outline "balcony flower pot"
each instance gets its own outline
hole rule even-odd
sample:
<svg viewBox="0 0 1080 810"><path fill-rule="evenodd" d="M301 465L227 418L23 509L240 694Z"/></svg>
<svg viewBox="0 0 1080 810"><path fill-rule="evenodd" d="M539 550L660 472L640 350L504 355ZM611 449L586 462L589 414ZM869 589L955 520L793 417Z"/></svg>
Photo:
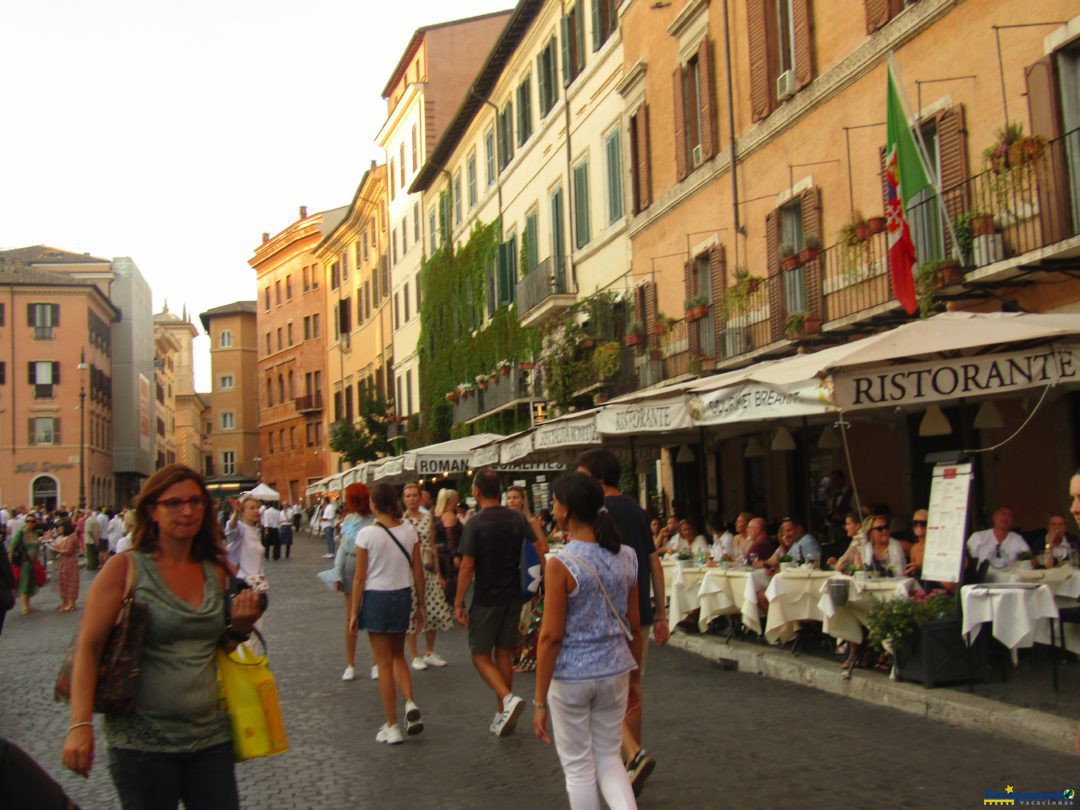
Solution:
<svg viewBox="0 0 1080 810"><path fill-rule="evenodd" d="M499 369L500 375L504 376L508 376L510 373L510 365L502 365Z"/></svg>
<svg viewBox="0 0 1080 810"><path fill-rule="evenodd" d="M519 362L518 366L520 371L532 371L535 367L535 363L529 362Z"/></svg>
<svg viewBox="0 0 1080 810"><path fill-rule="evenodd" d="M483 392L486 388L486 382L478 382L477 385L477 389Z"/></svg>
<svg viewBox="0 0 1080 810"><path fill-rule="evenodd" d="M799 260L801 264L806 264L815 259L820 255L821 251L819 247L806 246L799 253Z"/></svg>
<svg viewBox="0 0 1080 810"><path fill-rule="evenodd" d="M801 266L800 262L800 258L798 254L793 254L781 260L781 266L784 271L793 271L797 269Z"/></svg>
<svg viewBox="0 0 1080 810"><path fill-rule="evenodd" d="M660 361L663 359L663 355L662 350L658 348L653 348L655 349L650 349L649 354L650 360L655 361Z"/></svg>
<svg viewBox="0 0 1080 810"><path fill-rule="evenodd" d="M995 234L996 230L993 215L989 214L979 214L971 217L971 235L975 237Z"/></svg>
<svg viewBox="0 0 1080 810"><path fill-rule="evenodd" d="M952 261L939 263L936 269L933 286L935 290L949 286L953 286L962 283L963 279L963 270L958 262Z"/></svg>
<svg viewBox="0 0 1080 810"><path fill-rule="evenodd" d="M807 315L803 320L802 335L810 335L819 334L821 330L821 324L822 322L820 317L812 316Z"/></svg>
<svg viewBox="0 0 1080 810"><path fill-rule="evenodd" d="M586 349L590 349L594 347L595 343L595 339L588 335L581 337L579 344L581 348Z"/></svg>
<svg viewBox="0 0 1080 810"><path fill-rule="evenodd" d="M643 341L643 336L639 334L629 334L624 337L624 345L631 347L640 345Z"/></svg>
<svg viewBox="0 0 1080 810"><path fill-rule="evenodd" d="M497 373L493 373L489 378L489 384L493 385L497 384L499 375Z"/></svg>
<svg viewBox="0 0 1080 810"><path fill-rule="evenodd" d="M684 310L684 317L687 322L692 322L697 320L696 308L692 308Z"/></svg>
<svg viewBox="0 0 1080 810"><path fill-rule="evenodd" d="M886 219L882 216L867 217L866 223L869 234L878 234L884 232L886 227Z"/></svg>

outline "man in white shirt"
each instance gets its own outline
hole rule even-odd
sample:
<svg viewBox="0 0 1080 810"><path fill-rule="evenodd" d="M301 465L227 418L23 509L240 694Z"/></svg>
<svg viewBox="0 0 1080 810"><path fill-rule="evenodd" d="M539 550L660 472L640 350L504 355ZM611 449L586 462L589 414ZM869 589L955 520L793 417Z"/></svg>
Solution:
<svg viewBox="0 0 1080 810"><path fill-rule="evenodd" d="M25 526L27 510L24 506L16 507L14 514L8 521L8 537L12 537Z"/></svg>
<svg viewBox="0 0 1080 810"><path fill-rule="evenodd" d="M282 513L272 503L263 510L261 518L263 530L263 544L265 551L265 556L268 560L273 549L273 560L279 560L281 551L280 528L282 520Z"/></svg>
<svg viewBox="0 0 1080 810"><path fill-rule="evenodd" d="M109 520L106 532L110 552L115 555L119 539L124 535L123 516L122 512L118 512Z"/></svg>
<svg viewBox="0 0 1080 810"><path fill-rule="evenodd" d="M11 513L6 506L0 507L0 539L7 538L9 523L12 517Z"/></svg>
<svg viewBox="0 0 1080 810"><path fill-rule="evenodd" d="M1006 568L1015 562L1020 553L1030 552L1030 548L1020 535L1012 531L1014 516L1010 506L998 506L992 517L993 528L975 532L967 539L967 550L977 566L984 561L989 561L990 566L999 569Z"/></svg>
<svg viewBox="0 0 1080 810"><path fill-rule="evenodd" d="M328 497L322 510L320 527L323 531L327 546L327 553L323 555L324 559L330 559L334 558L336 517L337 510L334 501Z"/></svg>

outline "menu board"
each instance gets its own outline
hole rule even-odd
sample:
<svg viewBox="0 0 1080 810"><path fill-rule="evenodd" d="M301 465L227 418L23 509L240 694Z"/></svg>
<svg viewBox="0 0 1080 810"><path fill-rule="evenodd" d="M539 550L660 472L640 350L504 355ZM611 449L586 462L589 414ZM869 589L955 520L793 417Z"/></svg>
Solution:
<svg viewBox="0 0 1080 810"><path fill-rule="evenodd" d="M962 570L968 500L973 466L969 463L949 463L935 465L932 479L925 553L921 579L926 580L957 583Z"/></svg>

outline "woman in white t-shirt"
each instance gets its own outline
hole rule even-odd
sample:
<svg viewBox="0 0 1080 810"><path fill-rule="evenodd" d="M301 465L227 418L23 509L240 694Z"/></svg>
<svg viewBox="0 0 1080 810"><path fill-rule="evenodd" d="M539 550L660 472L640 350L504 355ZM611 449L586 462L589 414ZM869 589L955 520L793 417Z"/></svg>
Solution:
<svg viewBox="0 0 1080 810"><path fill-rule="evenodd" d="M405 699L406 733L411 736L424 731L421 713L413 699L411 675L405 656L405 638L412 612L412 587L414 583L417 597L416 614L416 632L422 632L425 624L424 577L417 534L412 525L402 521L402 506L396 488L382 482L372 487L370 499L376 523L360 530L356 536L356 567L353 582L351 632L367 630L379 674L379 686L386 722L376 735L376 743L400 744L405 740L397 721L395 680Z"/></svg>

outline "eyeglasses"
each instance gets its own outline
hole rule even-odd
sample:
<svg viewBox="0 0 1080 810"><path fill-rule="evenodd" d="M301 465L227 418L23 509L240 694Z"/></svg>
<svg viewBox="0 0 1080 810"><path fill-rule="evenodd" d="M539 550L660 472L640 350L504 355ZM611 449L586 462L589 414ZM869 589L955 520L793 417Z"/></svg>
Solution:
<svg viewBox="0 0 1080 810"><path fill-rule="evenodd" d="M180 513L186 506L190 506L194 510L198 511L204 509L206 505L205 500L201 497L195 497L187 499L176 498L161 500L154 502L156 506L162 507L175 514Z"/></svg>
<svg viewBox="0 0 1080 810"><path fill-rule="evenodd" d="M915 520L911 522L913 527L925 527L928 525L926 520Z"/></svg>
<svg viewBox="0 0 1080 810"><path fill-rule="evenodd" d="M878 532L883 531L887 531L888 527L883 525L881 526L875 526L870 529L872 531Z"/></svg>

